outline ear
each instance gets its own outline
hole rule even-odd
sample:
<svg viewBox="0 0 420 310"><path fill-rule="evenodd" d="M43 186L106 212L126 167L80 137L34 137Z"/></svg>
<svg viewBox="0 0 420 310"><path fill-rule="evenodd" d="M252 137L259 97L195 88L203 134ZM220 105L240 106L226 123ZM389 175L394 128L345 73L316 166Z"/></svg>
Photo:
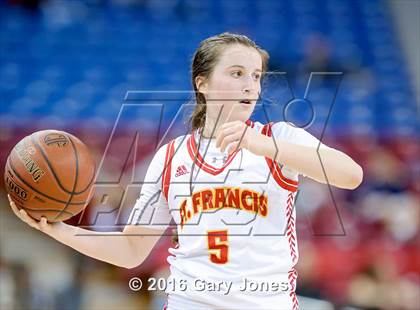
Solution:
<svg viewBox="0 0 420 310"><path fill-rule="evenodd" d="M195 79L195 83L197 90L201 93L206 94L207 92L207 83L205 78L201 76L197 76Z"/></svg>

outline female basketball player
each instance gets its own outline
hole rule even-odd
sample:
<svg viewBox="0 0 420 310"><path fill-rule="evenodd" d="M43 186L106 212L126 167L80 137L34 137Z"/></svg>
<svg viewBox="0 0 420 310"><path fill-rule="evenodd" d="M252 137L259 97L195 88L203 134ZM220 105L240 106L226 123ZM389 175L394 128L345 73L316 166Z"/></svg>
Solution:
<svg viewBox="0 0 420 310"><path fill-rule="evenodd" d="M192 81L196 96L196 108L191 118L192 134L176 138L158 150L149 166L140 195L130 217L130 222L121 233L101 234L60 223L49 224L44 218L39 222L35 221L11 202L12 207L17 216L30 225L80 252L97 259L128 268L135 267L143 262L172 219L177 223L178 245L170 250L169 260L171 273L167 286L168 300L167 309L296 309L298 305L295 291L297 274L294 268L298 258L295 230L295 212L293 205L298 185L298 175L301 174L320 182L347 189L354 189L361 183L363 175L361 167L345 154L325 145L306 131L284 122L263 125L249 120L261 91L261 76L267 69L268 54L247 37L228 33L204 39L194 56L192 66Z"/></svg>

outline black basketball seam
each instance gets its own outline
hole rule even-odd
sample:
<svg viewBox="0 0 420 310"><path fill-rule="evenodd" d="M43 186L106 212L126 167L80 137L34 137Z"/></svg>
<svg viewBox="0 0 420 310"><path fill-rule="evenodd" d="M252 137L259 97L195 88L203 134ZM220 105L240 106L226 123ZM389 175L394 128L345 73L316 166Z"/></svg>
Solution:
<svg viewBox="0 0 420 310"><path fill-rule="evenodd" d="M35 146L40 152L46 163L50 171L53 175L57 183L62 190L68 194L72 194L68 190L64 188L55 172L46 155L41 147L34 138L32 134L31 137L32 142Z"/></svg>
<svg viewBox="0 0 420 310"><path fill-rule="evenodd" d="M66 205L64 207L61 212L56 215L55 219L56 219L64 212L66 212L66 209L71 201L73 197L74 190L76 187L78 179L78 172L79 168L78 163L78 153L76 148L70 136L67 136L67 137L70 141L74 152L75 158L75 165L76 169L75 173L75 177L73 185L72 193L71 193Z"/></svg>
<svg viewBox="0 0 420 310"><path fill-rule="evenodd" d="M60 180L56 174L42 147L40 146L31 134L31 139L33 143L40 152L46 162L47 165L49 169L52 173L56 181L61 189L68 194L78 195L83 193L89 188L92 183L93 182L95 173L93 175L90 182L89 183L82 191L78 192L70 191L65 188L61 183Z"/></svg>
<svg viewBox="0 0 420 310"><path fill-rule="evenodd" d="M64 142L59 138L54 139L48 140L49 143L62 142Z"/></svg>
<svg viewBox="0 0 420 310"><path fill-rule="evenodd" d="M94 182L96 173L96 163L92 158L94 168L93 169L93 173L91 178L87 186L81 191L77 192L72 192L76 195L82 194L83 193L89 189L90 189L92 183ZM71 141L73 144L72 140ZM89 153L88 155L90 155Z"/></svg>
<svg viewBox="0 0 420 310"><path fill-rule="evenodd" d="M35 145L40 151L46 162L48 167L54 176L55 179L62 190L68 194L78 195L82 194L87 191L92 184L92 183L95 178L95 174L96 168L93 169L93 173L91 178L88 184L85 188L78 192L73 192L66 190L62 184L61 184L60 180L57 175L56 175L52 165L51 166L50 162L41 145L39 145L33 137L31 137L32 143L36 144Z"/></svg>
<svg viewBox="0 0 420 310"><path fill-rule="evenodd" d="M96 169L96 165L95 162L93 162L94 166L93 173L91 178L89 182L86 187L82 190L78 192L72 191L74 192L68 192L69 194L73 194L73 196L82 194L88 190L89 190L95 178Z"/></svg>
<svg viewBox="0 0 420 310"><path fill-rule="evenodd" d="M34 188L23 179L19 173L18 174L12 162L12 160L11 160L7 163L9 163L9 168L15 175L19 180L32 190L40 195L53 201L58 202L64 204L66 204L66 201L63 201L47 195L41 192ZM86 201L78 203L69 203L72 205L82 205L86 204Z"/></svg>

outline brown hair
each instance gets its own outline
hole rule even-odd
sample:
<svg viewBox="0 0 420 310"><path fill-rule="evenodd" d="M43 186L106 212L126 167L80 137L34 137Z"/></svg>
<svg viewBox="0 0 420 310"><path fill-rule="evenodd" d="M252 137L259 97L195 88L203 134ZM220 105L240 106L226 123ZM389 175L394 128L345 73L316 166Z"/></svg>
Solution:
<svg viewBox="0 0 420 310"><path fill-rule="evenodd" d="M253 41L246 36L242 35L225 32L225 33L210 37L202 41L193 56L191 71L193 88L195 93L196 106L189 119L192 131L204 127L206 114L206 101L204 95L198 91L195 82L196 77L201 76L205 78L209 78L218 60L223 46L234 44L240 44L249 47L255 48L260 53L262 60L262 70L264 74L267 70L269 55L266 51L261 48Z"/></svg>

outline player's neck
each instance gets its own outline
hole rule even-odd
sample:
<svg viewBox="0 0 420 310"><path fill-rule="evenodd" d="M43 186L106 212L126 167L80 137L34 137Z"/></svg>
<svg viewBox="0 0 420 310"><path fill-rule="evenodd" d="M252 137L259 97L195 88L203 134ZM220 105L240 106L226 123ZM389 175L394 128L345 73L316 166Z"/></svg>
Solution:
<svg viewBox="0 0 420 310"><path fill-rule="evenodd" d="M216 136L214 133L212 136L212 131L210 130L206 130L206 128L201 128L198 130L198 134L201 135L202 138L209 139L215 139L216 137Z"/></svg>
<svg viewBox="0 0 420 310"><path fill-rule="evenodd" d="M216 124L216 121L211 119L206 118L205 126L198 131L198 132L203 138L210 139L214 139L216 138L220 128L223 124L225 122L223 122L219 120Z"/></svg>

